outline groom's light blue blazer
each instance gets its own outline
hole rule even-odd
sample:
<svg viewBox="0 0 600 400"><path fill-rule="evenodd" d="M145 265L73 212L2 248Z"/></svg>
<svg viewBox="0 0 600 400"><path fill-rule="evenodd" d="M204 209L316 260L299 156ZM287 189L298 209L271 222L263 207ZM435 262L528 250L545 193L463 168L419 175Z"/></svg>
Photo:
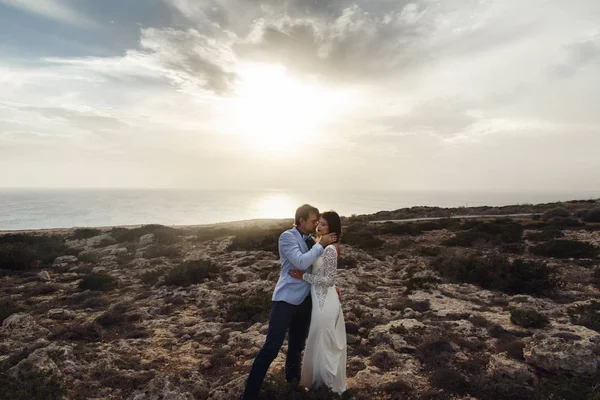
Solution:
<svg viewBox="0 0 600 400"><path fill-rule="evenodd" d="M310 291L310 284L306 281L293 278L287 273L291 270L303 270L310 273L312 270L312 264L323 252L323 247L317 243L309 250L307 245L303 239L301 232L297 228L293 228L282 233L279 239L279 249L281 264L281 269L279 278L272 297L272 301L284 301L290 304L297 305L301 304Z"/></svg>

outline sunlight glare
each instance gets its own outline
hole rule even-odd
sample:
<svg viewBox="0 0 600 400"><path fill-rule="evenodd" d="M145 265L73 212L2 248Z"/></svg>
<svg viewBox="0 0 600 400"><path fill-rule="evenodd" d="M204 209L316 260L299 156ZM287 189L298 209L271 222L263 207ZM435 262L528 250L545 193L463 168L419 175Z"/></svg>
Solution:
<svg viewBox="0 0 600 400"><path fill-rule="evenodd" d="M297 206L292 198L287 195L279 193L272 193L260 198L257 205L258 211L257 215L261 218L286 218L294 215L294 211Z"/></svg>
<svg viewBox="0 0 600 400"><path fill-rule="evenodd" d="M316 135L334 107L340 104L340 95L323 87L304 83L289 76L282 65L247 64L240 72L240 81L235 95L233 119L234 129L238 132L255 147L274 151L289 150L298 144L305 143Z"/></svg>

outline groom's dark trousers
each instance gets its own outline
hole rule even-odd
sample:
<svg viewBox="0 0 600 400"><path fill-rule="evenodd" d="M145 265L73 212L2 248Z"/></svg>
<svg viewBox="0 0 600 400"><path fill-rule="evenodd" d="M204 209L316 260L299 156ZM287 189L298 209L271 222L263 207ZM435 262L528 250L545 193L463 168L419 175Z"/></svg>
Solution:
<svg viewBox="0 0 600 400"><path fill-rule="evenodd" d="M257 355L253 363L242 399L247 400L259 399L259 393L269 367L278 354L283 343L286 333L289 331L285 368L287 382L299 381L301 374L301 359L310 326L312 307L312 302L310 292L300 305L294 305L281 301L273 302L265 344Z"/></svg>

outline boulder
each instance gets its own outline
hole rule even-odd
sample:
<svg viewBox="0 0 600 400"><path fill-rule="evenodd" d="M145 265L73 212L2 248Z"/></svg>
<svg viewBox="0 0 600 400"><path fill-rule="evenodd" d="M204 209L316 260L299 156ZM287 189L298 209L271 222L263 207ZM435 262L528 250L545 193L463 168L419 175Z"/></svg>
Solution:
<svg viewBox="0 0 600 400"><path fill-rule="evenodd" d="M572 341L557 337L549 337L543 333L534 335L532 338L526 339L526 343L523 354L528 363L545 370L556 373L563 372L568 372L575 375L587 375L594 374L597 369L597 362L596 357L593 351L595 345L587 340Z"/></svg>

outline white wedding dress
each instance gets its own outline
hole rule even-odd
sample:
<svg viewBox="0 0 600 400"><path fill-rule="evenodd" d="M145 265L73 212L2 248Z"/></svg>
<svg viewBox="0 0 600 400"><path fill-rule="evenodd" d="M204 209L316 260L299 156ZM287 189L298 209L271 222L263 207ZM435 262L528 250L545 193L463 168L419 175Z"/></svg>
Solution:
<svg viewBox="0 0 600 400"><path fill-rule="evenodd" d="M302 364L301 381L302 385L309 388L313 387L326 386L336 393L343 393L346 389L346 360L347 356L346 333L344 318L340 302L335 287L335 279L337 272L337 249L331 245L326 247L323 253L313 264L312 274L304 274L303 279L311 284L312 307L311 322Z"/></svg>

